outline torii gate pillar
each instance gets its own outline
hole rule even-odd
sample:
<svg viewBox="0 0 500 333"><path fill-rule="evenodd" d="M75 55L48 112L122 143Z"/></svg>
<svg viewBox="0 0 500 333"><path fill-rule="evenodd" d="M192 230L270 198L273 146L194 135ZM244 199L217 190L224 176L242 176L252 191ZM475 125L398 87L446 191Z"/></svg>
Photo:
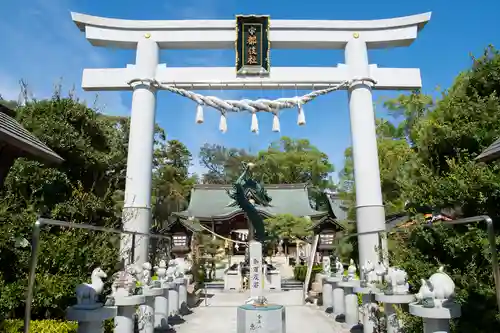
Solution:
<svg viewBox="0 0 500 333"><path fill-rule="evenodd" d="M373 103L371 83L364 81L353 82L348 91L352 143L353 149L354 175L356 190L356 217L358 240L359 262L362 266L367 259L377 263L377 257L373 255L378 253L376 249L381 246L386 250L386 244L379 244L379 231L385 231L385 213L382 196L380 178L376 133L375 117ZM358 36L347 43L345 50L345 61L350 70L353 77L370 77L367 47L366 43Z"/></svg>
<svg viewBox="0 0 500 333"><path fill-rule="evenodd" d="M137 50L136 63L125 68L103 69L84 69L82 87L88 91L111 90L133 90L133 95L125 194L124 229L147 232L151 224L151 184L156 92L148 83L152 80L181 88L193 90L212 89L320 89L358 78L370 78L376 81L376 85L365 81L354 81L348 89L356 192L356 205L359 253L359 261L362 265L366 260L379 261L377 249L380 245L379 233L385 232L385 217L381 191L373 102L371 90L412 90L421 88L420 70L413 68L381 68L368 62L367 49L408 46L415 40L419 32L430 19L431 13L388 19L365 21L301 20L273 20L270 35L273 49L344 49L346 62L335 67L272 67L269 77L238 77L234 67L194 67L172 68L159 63L159 49L234 49L235 37L235 20L138 21L103 18L76 13L72 13L73 20L94 46L110 46ZM140 264L148 260L148 240L137 237L133 261ZM122 254L129 257L130 239L124 238L122 244ZM130 81L141 82L130 86Z"/></svg>

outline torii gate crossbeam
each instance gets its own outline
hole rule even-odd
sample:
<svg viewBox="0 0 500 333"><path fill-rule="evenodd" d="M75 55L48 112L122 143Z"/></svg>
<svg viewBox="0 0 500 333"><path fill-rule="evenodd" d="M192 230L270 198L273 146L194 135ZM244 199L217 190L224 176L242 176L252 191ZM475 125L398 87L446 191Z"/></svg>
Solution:
<svg viewBox="0 0 500 333"><path fill-rule="evenodd" d="M372 89L395 90L411 90L421 87L420 71L416 69L380 68L368 63L368 49L407 46L416 39L418 33L430 19L431 13L390 19L363 21L301 20L273 20L270 37L273 49L345 49L345 63L331 68L313 67L272 67L269 77L238 77L234 68L219 67L205 68L171 68L159 63L159 49L222 49L235 48L235 22L230 20L140 21L113 19L72 13L73 20L92 45L136 49L136 63L120 69L84 69L82 85L85 90L133 90L124 211L124 229L148 233L151 221L151 188L153 137L155 120L156 89L146 82L127 85L132 79L150 79L188 89L287 89L322 88L355 78L371 78L377 81L377 85L362 81L356 81L348 88L356 193L356 204L359 253L359 260L361 264L367 260L378 261L379 232L385 231L385 217L381 190L372 94ZM147 261L148 240L137 240L134 261L140 263ZM122 253L126 253L131 244L129 239L122 242Z"/></svg>

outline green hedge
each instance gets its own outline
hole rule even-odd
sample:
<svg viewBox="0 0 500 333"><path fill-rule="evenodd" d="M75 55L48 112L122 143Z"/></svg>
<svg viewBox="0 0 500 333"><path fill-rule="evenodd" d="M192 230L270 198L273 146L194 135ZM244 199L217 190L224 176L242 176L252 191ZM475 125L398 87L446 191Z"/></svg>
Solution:
<svg viewBox="0 0 500 333"><path fill-rule="evenodd" d="M30 326L30 332L37 333L76 333L78 325L76 322L65 321L49 320L32 320ZM23 331L23 320L6 320L0 324L0 333L19 333Z"/></svg>
<svg viewBox="0 0 500 333"><path fill-rule="evenodd" d="M306 277L307 273L307 265L296 265L294 268L294 279L298 281L305 282ZM313 265L311 276L311 278L309 282L309 287L311 286L312 282L316 281L315 280L315 277L317 273L321 273L323 269L322 270L322 265Z"/></svg>

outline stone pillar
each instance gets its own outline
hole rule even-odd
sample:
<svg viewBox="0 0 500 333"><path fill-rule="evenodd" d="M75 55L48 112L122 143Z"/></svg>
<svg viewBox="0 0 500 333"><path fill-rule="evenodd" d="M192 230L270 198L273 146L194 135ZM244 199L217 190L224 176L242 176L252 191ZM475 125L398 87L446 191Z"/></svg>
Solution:
<svg viewBox="0 0 500 333"><path fill-rule="evenodd" d="M382 198L376 136L375 118L371 87L371 83L364 81L356 81L349 87L349 101L352 147L353 147L354 174L356 190L356 211L357 233L375 232L370 234L358 235L359 263L363 263L367 260L378 262L378 255L376 249L379 245L379 236L377 232L385 230L385 216ZM362 35L355 33L352 38L347 44L345 50L345 59L352 79L371 77L368 60L367 47Z"/></svg>
<svg viewBox="0 0 500 333"><path fill-rule="evenodd" d="M117 308L114 306L105 306L94 309L84 309L78 308L75 306L67 309L66 319L70 321L78 321L78 326L77 333L104 333L103 322L108 319L114 318L117 314Z"/></svg>
<svg viewBox="0 0 500 333"><path fill-rule="evenodd" d="M332 297L333 305L333 313L336 315L342 315L345 313L344 308L344 289L337 284L342 281L342 277L332 277L328 279L332 283L333 287Z"/></svg>
<svg viewBox="0 0 500 333"><path fill-rule="evenodd" d="M355 294L352 288L359 287L360 280L352 280L345 282L339 282L338 285L344 289L344 304L345 324L352 326L359 324L359 318L358 299L356 293Z"/></svg>
<svg viewBox="0 0 500 333"><path fill-rule="evenodd" d="M178 290L178 296L179 294L178 301L178 306L180 314L183 315L188 314L189 308L188 310L187 303L187 282L186 278L179 278L174 282L176 282Z"/></svg>
<svg viewBox="0 0 500 333"><path fill-rule="evenodd" d="M162 283L162 291L163 291L161 295L155 297L155 307L154 305L155 313L155 320L154 318L155 325L155 329L162 331L167 331L171 328L168 324L169 311L168 302L169 304L168 297L168 290L171 283Z"/></svg>
<svg viewBox="0 0 500 333"><path fill-rule="evenodd" d="M322 291L322 305L324 308L326 312L333 312L333 286L328 277L323 278Z"/></svg>
<svg viewBox="0 0 500 333"><path fill-rule="evenodd" d="M130 124L124 204L123 211L123 223L124 230L135 231L143 233L149 233L151 222L152 161L155 122L156 90L149 82L136 82L133 86L132 106ZM135 66L138 79L154 79L159 61L159 48L157 42L145 37L137 43L136 62ZM132 235L122 235L121 252L127 263L131 261L140 265L148 261L148 252L149 238L142 236L135 236L135 244L132 244ZM132 245L134 248L134 258L130 258Z"/></svg>
<svg viewBox="0 0 500 333"><path fill-rule="evenodd" d="M163 289L159 288L144 288L142 292L146 299L145 304L139 306L139 333L154 333L155 311L155 298L163 294Z"/></svg>
<svg viewBox="0 0 500 333"><path fill-rule="evenodd" d="M363 333L373 333L376 327L376 321L372 312L379 306L374 301L375 296L374 292L378 292L378 290L373 289L369 287L355 287L354 290L355 293L362 293L363 322Z"/></svg>
<svg viewBox="0 0 500 333"><path fill-rule="evenodd" d="M395 310L393 305L408 304L414 301L415 296L411 294L401 295L396 294L392 295L378 294L376 296L376 300L384 304L384 310L386 318L386 327L387 333L398 333L402 331L403 325L402 320L398 318Z"/></svg>
<svg viewBox="0 0 500 333"><path fill-rule="evenodd" d="M115 318L115 324L114 333L134 333L134 329L136 309L137 306L145 303L145 297L142 295L132 295L134 296L115 297L115 305L118 309L117 311L117 315Z"/></svg>
<svg viewBox="0 0 500 333"><path fill-rule="evenodd" d="M255 241L250 241L249 243L250 275L249 279L250 297L255 299L263 295L262 274L262 243Z"/></svg>
<svg viewBox="0 0 500 333"><path fill-rule="evenodd" d="M171 283L169 286L168 293L168 297L169 321L174 321L177 317L179 314L179 295L177 285L176 283Z"/></svg>
<svg viewBox="0 0 500 333"><path fill-rule="evenodd" d="M450 333L450 325L449 323L450 319L456 318L460 317L461 313L461 308L459 304L453 303L449 303L440 308L435 307L433 308L426 308L419 304L411 303L409 306L409 310L410 314L423 318L424 329L424 333Z"/></svg>

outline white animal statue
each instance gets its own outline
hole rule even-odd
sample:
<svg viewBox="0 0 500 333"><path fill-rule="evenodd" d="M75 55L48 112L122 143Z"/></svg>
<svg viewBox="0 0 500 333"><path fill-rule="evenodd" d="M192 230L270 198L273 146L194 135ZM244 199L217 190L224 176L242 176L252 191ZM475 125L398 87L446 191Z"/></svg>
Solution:
<svg viewBox="0 0 500 333"><path fill-rule="evenodd" d="M152 267L150 263L149 262L145 262L142 266L141 277L141 285L144 287L149 287L151 284L151 271Z"/></svg>
<svg viewBox="0 0 500 333"><path fill-rule="evenodd" d="M331 262L329 257L327 256L323 256L322 260L322 264L323 274L330 276L331 274Z"/></svg>
<svg viewBox="0 0 500 333"><path fill-rule="evenodd" d="M375 283L379 281L379 279L375 271L375 267L374 263L370 260L366 260L365 264L362 266L361 270L363 273L363 278L367 283L369 286L373 287Z"/></svg>
<svg viewBox="0 0 500 333"><path fill-rule="evenodd" d="M113 278L113 282L111 287L112 289L112 296L116 298L117 297L129 296L133 295L136 287L137 275L137 267L134 265L127 265L124 271L120 271L114 274Z"/></svg>
<svg viewBox="0 0 500 333"><path fill-rule="evenodd" d="M176 278L175 274L177 270L177 263L175 262L176 261L172 259L170 260L169 261L168 266L166 274L167 278L167 281L172 281Z"/></svg>
<svg viewBox="0 0 500 333"><path fill-rule="evenodd" d="M357 269L354 263L354 260L352 259L350 259L350 265L348 267L348 275L347 277L349 281L352 280L354 280L356 276Z"/></svg>
<svg viewBox="0 0 500 333"><path fill-rule="evenodd" d="M344 269L343 265L338 257L337 256L335 260L335 264L336 276L338 277L342 277L344 273Z"/></svg>
<svg viewBox="0 0 500 333"><path fill-rule="evenodd" d="M443 306L446 301L452 301L455 296L455 285L453 281L448 274L444 273L443 267L441 266L436 273L435 273L427 280L423 279L421 280L422 284L419 291L415 296L418 301L425 306L430 307L434 306L439 308ZM427 304L432 300L433 304Z"/></svg>
<svg viewBox="0 0 500 333"><path fill-rule="evenodd" d="M407 274L404 270L390 266L385 277L387 282L391 284L393 294L409 294L409 285L407 281Z"/></svg>
<svg viewBox="0 0 500 333"><path fill-rule="evenodd" d="M162 282L166 280L167 274L167 266L165 260L160 260L159 265L154 267L158 280Z"/></svg>
<svg viewBox="0 0 500 333"><path fill-rule="evenodd" d="M76 291L77 303L76 307L84 309L92 309L103 306L103 304L98 302L98 296L102 293L104 285L103 279L107 278L107 274L99 267L94 269L91 275L91 284L85 283L81 284L76 287Z"/></svg>
<svg viewBox="0 0 500 333"><path fill-rule="evenodd" d="M383 262L378 262L378 264L375 270L375 272L377 276L379 281L384 281L386 276L388 272L388 269Z"/></svg>
<svg viewBox="0 0 500 333"><path fill-rule="evenodd" d="M178 278L183 278L186 271L186 265L184 259L180 258L175 258L177 259L174 259L176 266L175 277Z"/></svg>

